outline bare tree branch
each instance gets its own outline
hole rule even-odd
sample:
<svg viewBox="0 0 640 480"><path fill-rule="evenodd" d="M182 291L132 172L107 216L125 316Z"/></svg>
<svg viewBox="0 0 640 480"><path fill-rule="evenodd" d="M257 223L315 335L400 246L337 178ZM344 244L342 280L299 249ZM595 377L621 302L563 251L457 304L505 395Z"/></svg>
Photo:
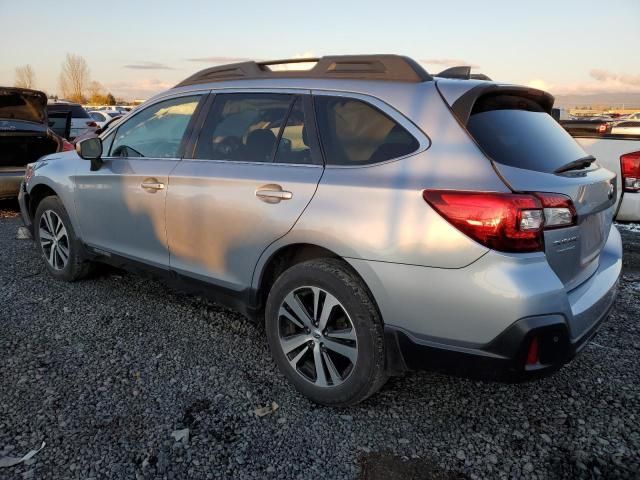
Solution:
<svg viewBox="0 0 640 480"><path fill-rule="evenodd" d="M59 79L60 89L64 97L75 102L84 103L85 99L85 91L89 82L89 69L86 60L81 56L73 54L67 54L66 58L62 65L62 68Z"/></svg>
<svg viewBox="0 0 640 480"><path fill-rule="evenodd" d="M25 88L34 88L35 84L35 73L31 65L27 64L26 65L20 66L15 69L15 78L16 76L15 85L16 87Z"/></svg>

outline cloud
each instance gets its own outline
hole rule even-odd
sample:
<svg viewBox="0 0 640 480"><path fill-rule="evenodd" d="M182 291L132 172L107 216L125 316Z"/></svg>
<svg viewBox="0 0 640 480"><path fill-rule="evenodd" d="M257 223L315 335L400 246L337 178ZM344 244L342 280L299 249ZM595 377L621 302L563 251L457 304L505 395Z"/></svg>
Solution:
<svg viewBox="0 0 640 480"><path fill-rule="evenodd" d="M241 57L214 56L209 57L188 58L187 61L194 62L208 63L221 64L242 62L252 60L252 59Z"/></svg>
<svg viewBox="0 0 640 480"><path fill-rule="evenodd" d="M640 75L628 74L620 74L600 69L592 69L589 73L591 80L577 82L561 83L554 83L548 82L542 79L536 79L529 81L527 85L536 88L548 91L555 95L585 95L615 93L640 93Z"/></svg>
<svg viewBox="0 0 640 480"><path fill-rule="evenodd" d="M144 62L139 62L134 64L124 65L124 68L132 69L147 70L173 70L173 68L165 64L154 62L142 61Z"/></svg>
<svg viewBox="0 0 640 480"><path fill-rule="evenodd" d="M146 99L157 93L164 91L174 86L176 82L169 83L158 79L147 79L149 78L135 81L124 81L105 83L105 89L118 97L123 97L129 99Z"/></svg>
<svg viewBox="0 0 640 480"><path fill-rule="evenodd" d="M479 65L459 59L445 58L437 58L433 59L423 59L419 60L419 63L430 65L440 65L448 67L459 66L469 66L475 69L480 68Z"/></svg>

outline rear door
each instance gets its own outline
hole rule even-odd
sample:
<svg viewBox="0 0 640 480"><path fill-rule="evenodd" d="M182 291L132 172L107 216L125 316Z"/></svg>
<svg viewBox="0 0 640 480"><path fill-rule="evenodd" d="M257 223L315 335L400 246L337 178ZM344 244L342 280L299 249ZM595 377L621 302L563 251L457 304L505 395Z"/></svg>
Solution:
<svg viewBox="0 0 640 480"><path fill-rule="evenodd" d="M214 283L231 290L239 291L249 287L256 262L267 246L290 230L313 196L323 171L314 124L309 91L291 90L260 92L254 91L217 94L210 110L205 117L191 156L182 160L171 175L167 206L167 229L171 268L183 274Z"/></svg>
<svg viewBox="0 0 640 480"><path fill-rule="evenodd" d="M513 191L521 192L543 192L563 194L571 198L577 214L576 226L545 230L545 252L551 266L568 289L575 287L597 270L599 255L609 235L615 211L614 205L616 198L615 174L599 166L596 159L591 163L588 155L566 131L541 107L537 100L510 92L502 94L494 91L491 95L478 98L467 121L467 129L481 148L493 162L497 171Z"/></svg>

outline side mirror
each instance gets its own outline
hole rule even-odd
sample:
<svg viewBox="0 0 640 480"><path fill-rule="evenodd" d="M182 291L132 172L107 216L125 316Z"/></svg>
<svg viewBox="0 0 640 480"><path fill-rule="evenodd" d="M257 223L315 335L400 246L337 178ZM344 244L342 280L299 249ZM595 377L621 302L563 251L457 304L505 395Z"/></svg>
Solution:
<svg viewBox="0 0 640 480"><path fill-rule="evenodd" d="M93 138L85 139L80 141L76 143L76 151L80 157L86 160L96 160L101 158L102 152L102 141L98 136Z"/></svg>
<svg viewBox="0 0 640 480"><path fill-rule="evenodd" d="M76 144L76 151L81 158L92 161L90 171L98 171L103 164L101 157L103 149L102 145L102 141L100 137L95 137L79 141Z"/></svg>

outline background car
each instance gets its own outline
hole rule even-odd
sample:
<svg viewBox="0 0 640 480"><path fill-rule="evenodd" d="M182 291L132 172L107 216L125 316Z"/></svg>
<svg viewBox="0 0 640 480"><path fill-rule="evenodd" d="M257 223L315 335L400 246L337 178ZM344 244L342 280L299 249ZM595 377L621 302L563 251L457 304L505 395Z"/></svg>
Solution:
<svg viewBox="0 0 640 480"><path fill-rule="evenodd" d="M115 116L108 121L101 127L94 131L90 131L83 134L73 139L73 143L75 144L83 140L90 138L96 137L109 129L113 125L120 121L124 116Z"/></svg>
<svg viewBox="0 0 640 480"><path fill-rule="evenodd" d="M89 131L95 131L98 127L96 122L80 104L63 101L56 101L47 104L47 113L58 112L71 112L71 125L69 138L70 140Z"/></svg>
<svg viewBox="0 0 640 480"><path fill-rule="evenodd" d="M106 123L107 123L114 118L122 116L121 112L114 110L107 110L97 111L93 110L88 112L93 119L96 123L99 128L104 127Z"/></svg>
<svg viewBox="0 0 640 480"><path fill-rule="evenodd" d="M623 121L615 123L611 127L611 134L618 135L640 135L640 118L635 121Z"/></svg>
<svg viewBox="0 0 640 480"><path fill-rule="evenodd" d="M20 184L23 179L26 165L37 160L41 156L60 151L73 150L73 146L49 127L46 108L47 98L44 92L29 89L4 87L0 87L0 198L12 198L18 194ZM62 125L62 132L66 128Z"/></svg>

